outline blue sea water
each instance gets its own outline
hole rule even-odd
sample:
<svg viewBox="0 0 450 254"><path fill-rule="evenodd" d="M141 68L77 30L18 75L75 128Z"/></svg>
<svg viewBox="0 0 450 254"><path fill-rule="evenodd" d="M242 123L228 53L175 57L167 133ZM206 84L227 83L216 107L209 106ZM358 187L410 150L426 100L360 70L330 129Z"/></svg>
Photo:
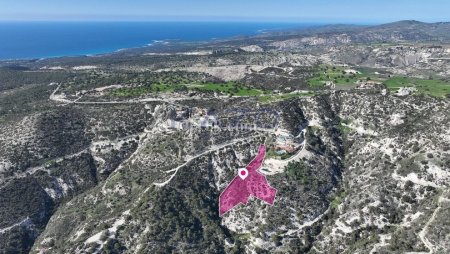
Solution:
<svg viewBox="0 0 450 254"><path fill-rule="evenodd" d="M310 26L314 24L269 23L208 22L89 22L0 22L0 59L21 59L98 54L113 52L125 48L141 47L149 44L156 40L167 40L200 41L214 39L220 39L237 36L248 35L254 35L266 30L275 30Z"/></svg>

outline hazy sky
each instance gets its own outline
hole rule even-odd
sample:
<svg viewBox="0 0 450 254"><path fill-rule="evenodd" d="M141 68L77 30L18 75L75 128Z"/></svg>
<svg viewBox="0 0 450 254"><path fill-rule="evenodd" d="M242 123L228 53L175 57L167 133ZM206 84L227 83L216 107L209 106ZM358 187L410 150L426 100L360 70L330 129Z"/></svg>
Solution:
<svg viewBox="0 0 450 254"><path fill-rule="evenodd" d="M412 19L431 22L438 21L450 21L450 0L444 0L163 0L159 1L153 0L0 0L0 20L140 20L213 20L217 21L230 20L241 21L245 20L252 21L281 21L312 22L373 23Z"/></svg>

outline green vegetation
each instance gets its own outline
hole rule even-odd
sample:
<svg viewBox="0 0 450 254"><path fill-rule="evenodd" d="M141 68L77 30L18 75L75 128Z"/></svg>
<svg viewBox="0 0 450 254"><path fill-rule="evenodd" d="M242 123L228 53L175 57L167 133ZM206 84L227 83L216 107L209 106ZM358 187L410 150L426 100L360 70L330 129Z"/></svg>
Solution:
<svg viewBox="0 0 450 254"><path fill-rule="evenodd" d="M161 93L186 92L214 92L223 94L231 96L258 96L264 93L262 90L245 87L242 86L233 82L229 82L227 83L206 83L186 84L188 85L180 84L155 84L136 87L121 88L111 91L109 95L120 97L136 97L147 94L154 93Z"/></svg>
<svg viewBox="0 0 450 254"><path fill-rule="evenodd" d="M349 119L341 119L341 121L339 125L339 130L340 128L341 133L346 134L348 134L351 130L351 128L347 126L351 123L351 120Z"/></svg>
<svg viewBox="0 0 450 254"><path fill-rule="evenodd" d="M340 124L339 127L340 131L344 134L347 134L351 132L351 128L350 128L347 126Z"/></svg>
<svg viewBox="0 0 450 254"><path fill-rule="evenodd" d="M0 118L11 117L16 117L23 114L28 114L34 112L39 112L50 108L47 102L53 88L55 87L46 85L27 85L20 89L12 90L6 93L0 93Z"/></svg>
<svg viewBox="0 0 450 254"><path fill-rule="evenodd" d="M304 184L306 184L310 182L310 178L307 166L305 165L303 161L298 161L300 162L289 162L287 166L286 167L286 173L289 179L300 181Z"/></svg>
<svg viewBox="0 0 450 254"><path fill-rule="evenodd" d="M360 71L358 69L359 73L346 73L344 67L331 66L327 65L320 65L317 70L313 78L308 81L311 88L316 89L323 88L327 82L333 82L338 88L355 88L355 83L359 80L371 80L384 83L390 91L396 91L402 87L412 87L416 88L418 94L425 94L436 97L443 97L450 94L450 82L437 79L424 79L404 77L390 77L386 80L378 75L373 74L370 70Z"/></svg>
<svg viewBox="0 0 450 254"><path fill-rule="evenodd" d="M275 153L274 149L269 149L266 154L266 158L276 158L279 156Z"/></svg>
<svg viewBox="0 0 450 254"><path fill-rule="evenodd" d="M378 235L377 233L373 233L366 237L361 238L360 233L361 230L356 230L352 233L351 238L354 242L350 245L348 249L347 249L342 253L347 254L354 253L358 250L359 250L376 243L380 240Z"/></svg>
<svg viewBox="0 0 450 254"><path fill-rule="evenodd" d="M187 92L202 92L206 93L210 92L214 92L230 96L235 96L258 97L261 102L266 103L300 97L305 97L314 96L315 92L301 93L297 93L275 94L270 91L245 87L239 84L232 82L228 82L226 83L202 83L182 85L178 84L173 85L161 84L155 84L137 87L120 88L111 91L109 94L116 97L136 97L153 93L169 93L186 91Z"/></svg>
<svg viewBox="0 0 450 254"><path fill-rule="evenodd" d="M48 160L44 162L44 166L47 167L54 165L56 162L57 161L53 159L49 159L51 160Z"/></svg>
<svg viewBox="0 0 450 254"><path fill-rule="evenodd" d="M326 65L320 65L317 70L313 78L309 79L309 85L313 88L320 88L324 87L324 86L327 81L331 81L338 86L346 87L350 88L354 87L355 82L361 79L367 79L367 76L361 73L357 73L353 74L345 72L345 68L341 67L332 66Z"/></svg>
<svg viewBox="0 0 450 254"><path fill-rule="evenodd" d="M57 72L35 71L26 71L29 69L25 67L17 67L15 68L0 68L0 91L4 91L21 87L27 87L25 86L40 84L45 86L51 83L55 83L64 82L74 75L69 73L63 72Z"/></svg>
<svg viewBox="0 0 450 254"><path fill-rule="evenodd" d="M110 91L110 95L118 97L136 97L147 94L152 93L168 93L178 91L187 90L187 87L184 85L170 85L158 84L154 84L150 86L131 87L129 88L121 88Z"/></svg>
<svg viewBox="0 0 450 254"><path fill-rule="evenodd" d="M116 172L118 173L113 174L105 184L108 188L113 188L118 182L124 178L124 175L120 172Z"/></svg>
<svg viewBox="0 0 450 254"><path fill-rule="evenodd" d="M415 87L419 94L425 94L437 97L442 97L450 94L450 82L442 81L444 80L426 79L411 78L403 77L394 77L384 82L390 91L395 91L402 87Z"/></svg>
<svg viewBox="0 0 450 254"><path fill-rule="evenodd" d="M261 90L244 87L241 85L237 84L233 82L227 82L229 83L221 84L213 83L209 83L198 85L194 87L201 91L205 91L218 92L230 95L241 96L257 96L263 94L263 91Z"/></svg>
<svg viewBox="0 0 450 254"><path fill-rule="evenodd" d="M338 209L336 208L340 205L347 194L345 191L342 191L338 194L337 194L330 204L333 209Z"/></svg>
<svg viewBox="0 0 450 254"><path fill-rule="evenodd" d="M403 253L412 251L419 252L423 252L427 251L427 250L426 246L424 246L418 237L413 231L405 229L406 228L399 227L393 234L389 242L389 250L394 251L402 252Z"/></svg>
<svg viewBox="0 0 450 254"><path fill-rule="evenodd" d="M290 153L285 153L280 155L276 153L274 149L269 149L267 152L267 153L266 157L269 158L275 158L283 160L290 158L293 155Z"/></svg>

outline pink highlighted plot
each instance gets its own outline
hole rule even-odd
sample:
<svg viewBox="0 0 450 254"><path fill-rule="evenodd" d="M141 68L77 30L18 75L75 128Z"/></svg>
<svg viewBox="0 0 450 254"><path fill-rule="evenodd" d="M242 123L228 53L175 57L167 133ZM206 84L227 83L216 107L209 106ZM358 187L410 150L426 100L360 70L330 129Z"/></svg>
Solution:
<svg viewBox="0 0 450 254"><path fill-rule="evenodd" d="M265 176L257 170L262 166L265 157L266 149L265 145L260 145L258 154L246 167L238 170L238 174L225 189L220 196L219 201L219 215L222 216L240 203L247 204L250 196L254 196L259 199L273 206L277 190L270 186Z"/></svg>

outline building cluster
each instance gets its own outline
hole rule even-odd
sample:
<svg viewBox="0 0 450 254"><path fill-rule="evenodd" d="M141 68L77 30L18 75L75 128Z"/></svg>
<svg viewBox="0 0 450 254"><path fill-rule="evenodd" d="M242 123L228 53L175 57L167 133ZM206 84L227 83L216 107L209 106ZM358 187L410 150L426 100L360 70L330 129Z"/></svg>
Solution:
<svg viewBox="0 0 450 254"><path fill-rule="evenodd" d="M361 89L361 90L365 89L376 90L381 90L385 88L385 86L381 83L376 81L366 80L360 80L356 82L358 83L357 84L356 89Z"/></svg>

